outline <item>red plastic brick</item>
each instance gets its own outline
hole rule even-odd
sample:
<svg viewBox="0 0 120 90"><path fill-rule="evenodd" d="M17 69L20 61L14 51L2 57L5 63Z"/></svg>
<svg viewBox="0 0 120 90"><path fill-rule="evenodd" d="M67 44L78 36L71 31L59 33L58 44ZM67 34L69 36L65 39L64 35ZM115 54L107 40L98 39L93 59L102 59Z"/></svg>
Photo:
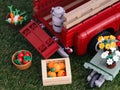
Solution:
<svg viewBox="0 0 120 90"><path fill-rule="evenodd" d="M52 55L58 50L59 46L45 31L40 28L40 26L33 21L32 21L21 30L20 31L21 34L32 44L35 48L44 58L48 58Z"/></svg>
<svg viewBox="0 0 120 90"><path fill-rule="evenodd" d="M120 22L120 3L119 1L112 5L108 7L94 15L86 19L80 23L68 29L63 28L61 34L57 34L53 31L52 27L53 26L49 24L51 21L51 16L49 19L45 20L44 17L49 16L51 8L56 6L60 6L64 7L77 0L38 0L34 0L34 17L36 18L46 26L51 33L58 37L63 46L68 47L74 47L78 55L82 55L87 52L87 48L91 40L95 36L100 32L107 29L112 28L113 31L111 32L115 32L119 30ZM76 8L76 7L81 5L80 2L77 6L77 4L67 9L66 12L68 12ZM82 0L85 1L81 3L83 3L88 1L90 0ZM86 37L83 37L84 36Z"/></svg>

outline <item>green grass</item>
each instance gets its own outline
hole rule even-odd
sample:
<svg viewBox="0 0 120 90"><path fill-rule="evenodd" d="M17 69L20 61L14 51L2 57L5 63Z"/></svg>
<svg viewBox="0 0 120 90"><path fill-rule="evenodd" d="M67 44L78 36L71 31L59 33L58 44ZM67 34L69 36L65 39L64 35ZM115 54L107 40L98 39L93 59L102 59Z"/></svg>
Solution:
<svg viewBox="0 0 120 90"><path fill-rule="evenodd" d="M46 87L42 85L41 63L42 56L41 58L41 56L32 46L19 32L19 30L23 27L20 27L16 29L13 28L8 24L5 21L6 16L9 11L7 7L9 5L14 5L14 7L19 9L22 11L27 11L28 17L27 23L28 22L31 20L33 11L32 4L32 0L13 0L13 2L11 4L10 0L0 0L1 1L0 4L0 90L91 90L91 88L88 87L88 83L86 79L87 76L90 72L90 70L86 70L83 66L84 62L88 62L91 58L90 56L86 54L87 55L81 56L81 57L74 54L70 55L71 64L72 78L72 84L68 85L49 86L46 86ZM17 51L24 49L31 51L33 55L33 61L32 65L28 70L22 71L21 71L17 69L12 65L11 58L12 54ZM112 82L108 81L106 81L100 89L100 90L120 90L120 72ZM56 58L61 57L56 53L50 58ZM97 87L92 90L96 90L100 88L98 88Z"/></svg>

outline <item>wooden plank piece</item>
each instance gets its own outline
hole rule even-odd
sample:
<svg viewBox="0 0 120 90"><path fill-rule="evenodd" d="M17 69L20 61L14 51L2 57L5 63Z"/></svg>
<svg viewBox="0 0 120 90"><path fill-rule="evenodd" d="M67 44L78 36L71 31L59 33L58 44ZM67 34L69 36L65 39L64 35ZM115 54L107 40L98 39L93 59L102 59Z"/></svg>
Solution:
<svg viewBox="0 0 120 90"><path fill-rule="evenodd" d="M120 0L112 0L107 3L103 5L103 4L98 8L97 8L94 10L91 9L91 12L88 13L81 17L77 17L72 20L69 22L64 22L64 27L67 29L79 23L89 17L97 13L107 7Z"/></svg>
<svg viewBox="0 0 120 90"><path fill-rule="evenodd" d="M80 16L86 15L84 14L91 12L89 11L96 9L94 8L100 7L100 6L105 4L109 2L111 0L96 0L96 3L95 1L93 2L92 0L82 5L68 13L64 15L64 17L66 21L66 22L70 22L72 19L82 17Z"/></svg>
<svg viewBox="0 0 120 90"><path fill-rule="evenodd" d="M89 4L92 2L90 1L86 3L77 8L76 8L73 10L69 12L64 14L64 17L66 22L70 22L71 21L77 17L79 17L83 14L81 13L86 13L84 12L89 11ZM82 9L79 9L80 8Z"/></svg>
<svg viewBox="0 0 120 90"><path fill-rule="evenodd" d="M83 1L85 0L77 0L75 1L74 2L67 5L63 7L65 10L69 9L70 8ZM50 14L46 16L45 15L44 19L47 20L51 18L51 14Z"/></svg>

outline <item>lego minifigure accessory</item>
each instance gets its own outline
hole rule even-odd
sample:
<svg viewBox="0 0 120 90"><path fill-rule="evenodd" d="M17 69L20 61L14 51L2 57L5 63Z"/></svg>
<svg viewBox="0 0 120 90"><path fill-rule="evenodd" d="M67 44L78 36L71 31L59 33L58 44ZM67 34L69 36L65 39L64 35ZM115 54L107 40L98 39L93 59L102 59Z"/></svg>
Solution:
<svg viewBox="0 0 120 90"><path fill-rule="evenodd" d="M110 36L99 36L98 39L98 48L104 50L113 50L117 47L116 42L116 37L112 35L108 35Z"/></svg>
<svg viewBox="0 0 120 90"><path fill-rule="evenodd" d="M7 7L9 8L10 12L8 14L7 17L6 17L7 19L6 20L8 23L10 23L10 24L15 25L15 26L20 24L23 24L24 21L26 21L27 15L24 15L24 14L26 14L25 10L25 11L20 13L20 10L17 9L13 10L13 6L12 5ZM24 15L24 16L23 16Z"/></svg>
<svg viewBox="0 0 120 90"><path fill-rule="evenodd" d="M115 67L116 63L120 58L120 51L115 49L113 50L107 50L102 53L101 56L102 59L106 60L106 63L108 68L112 68Z"/></svg>
<svg viewBox="0 0 120 90"><path fill-rule="evenodd" d="M15 52L12 57L12 62L19 70L23 70L27 69L31 66L32 62L32 55L29 51L25 50L22 50Z"/></svg>
<svg viewBox="0 0 120 90"><path fill-rule="evenodd" d="M66 72L65 69L66 67L64 62L59 62L51 61L47 64L48 70L48 77L55 77L66 76Z"/></svg>
<svg viewBox="0 0 120 90"><path fill-rule="evenodd" d="M53 7L51 11L52 15L52 22L53 28L55 32L60 33L62 30L64 20L63 16L65 12L65 10L60 6L56 6L58 7Z"/></svg>

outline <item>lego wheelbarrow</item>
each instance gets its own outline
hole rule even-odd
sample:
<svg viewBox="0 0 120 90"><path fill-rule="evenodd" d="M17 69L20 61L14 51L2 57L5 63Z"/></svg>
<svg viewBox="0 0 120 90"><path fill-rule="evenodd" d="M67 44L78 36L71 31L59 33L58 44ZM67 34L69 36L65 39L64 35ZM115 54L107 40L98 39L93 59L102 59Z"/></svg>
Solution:
<svg viewBox="0 0 120 90"><path fill-rule="evenodd" d="M88 68L94 70L89 74L91 75L88 75L87 79L91 88L96 87L94 86L101 87L102 85L105 81L105 80L109 80L112 81L119 72L120 68L120 59L117 64L116 62L116 67L115 67L112 69L107 68L106 63L106 61L104 60L102 60L101 55L102 51L98 51L96 55L93 57L89 63L85 62L84 65L85 68Z"/></svg>

